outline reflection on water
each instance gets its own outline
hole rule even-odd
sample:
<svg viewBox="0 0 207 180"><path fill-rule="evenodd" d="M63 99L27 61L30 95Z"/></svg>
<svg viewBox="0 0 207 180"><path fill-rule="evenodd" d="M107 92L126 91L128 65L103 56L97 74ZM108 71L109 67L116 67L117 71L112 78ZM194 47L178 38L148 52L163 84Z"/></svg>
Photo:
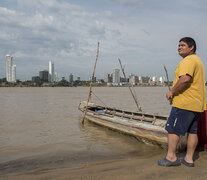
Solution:
<svg viewBox="0 0 207 180"><path fill-rule="evenodd" d="M147 158L162 151L157 147L143 144L135 139L87 122L82 127L81 120L81 112L78 111L77 107L80 101L88 99L87 98L89 88L85 87L80 87L76 88L0 88L0 171L6 173L36 169L42 170L47 168L64 167L72 167L76 164L81 163L107 159L115 160L124 158L143 157ZM168 115L170 107L165 98L166 87L135 87L138 100L144 111ZM136 106L127 87L97 87L92 89L96 95L108 106L125 109L136 110ZM97 103L102 104L97 98L93 96L92 100Z"/></svg>

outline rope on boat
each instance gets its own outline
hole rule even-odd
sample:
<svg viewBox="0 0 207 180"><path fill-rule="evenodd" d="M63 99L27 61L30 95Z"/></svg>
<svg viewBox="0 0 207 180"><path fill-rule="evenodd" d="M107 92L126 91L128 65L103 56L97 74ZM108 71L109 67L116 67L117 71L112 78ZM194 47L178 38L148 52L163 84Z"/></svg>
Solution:
<svg viewBox="0 0 207 180"><path fill-rule="evenodd" d="M101 103L106 107L107 107L105 103L92 91L91 91L94 96L95 94L95 97L99 100L100 100Z"/></svg>

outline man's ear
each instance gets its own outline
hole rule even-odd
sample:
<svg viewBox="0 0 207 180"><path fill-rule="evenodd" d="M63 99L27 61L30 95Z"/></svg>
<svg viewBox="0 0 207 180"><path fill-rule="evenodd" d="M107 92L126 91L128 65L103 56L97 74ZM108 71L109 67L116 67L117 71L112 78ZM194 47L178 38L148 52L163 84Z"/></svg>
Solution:
<svg viewBox="0 0 207 180"><path fill-rule="evenodd" d="M191 48L190 46L191 52L194 48L194 46L193 44Z"/></svg>

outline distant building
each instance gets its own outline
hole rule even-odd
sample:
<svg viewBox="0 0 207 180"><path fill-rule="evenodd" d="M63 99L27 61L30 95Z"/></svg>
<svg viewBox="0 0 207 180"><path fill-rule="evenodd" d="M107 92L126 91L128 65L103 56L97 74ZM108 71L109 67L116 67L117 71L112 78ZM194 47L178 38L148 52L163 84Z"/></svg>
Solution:
<svg viewBox="0 0 207 180"><path fill-rule="evenodd" d="M141 82L141 76L139 76L138 79L139 82Z"/></svg>
<svg viewBox="0 0 207 180"><path fill-rule="evenodd" d="M32 82L40 82L40 77L38 76L33 76L32 78Z"/></svg>
<svg viewBox="0 0 207 180"><path fill-rule="evenodd" d="M98 83L100 84L104 83L104 79L98 79L97 82Z"/></svg>
<svg viewBox="0 0 207 180"><path fill-rule="evenodd" d="M125 79L124 77L120 77L120 83L125 84L123 83L127 84L125 83L129 82L129 78Z"/></svg>
<svg viewBox="0 0 207 180"><path fill-rule="evenodd" d="M112 72L113 76L113 85L119 85L120 83L120 69L113 69L113 74Z"/></svg>
<svg viewBox="0 0 207 180"><path fill-rule="evenodd" d="M57 82L59 81L59 76L57 72L55 72L54 81Z"/></svg>
<svg viewBox="0 0 207 180"><path fill-rule="evenodd" d="M16 65L12 65L12 82L16 82Z"/></svg>
<svg viewBox="0 0 207 180"><path fill-rule="evenodd" d="M162 85L165 81L165 77L160 77L159 80L159 81Z"/></svg>
<svg viewBox="0 0 207 180"><path fill-rule="evenodd" d="M50 82L54 82L55 77L54 68L54 62L50 61L49 62L49 68L48 81Z"/></svg>
<svg viewBox="0 0 207 180"><path fill-rule="evenodd" d="M73 81L73 75L74 74L70 73L69 78L69 83L72 83Z"/></svg>
<svg viewBox="0 0 207 180"><path fill-rule="evenodd" d="M13 57L10 55L6 55L6 80L9 82L16 82L16 65L13 65Z"/></svg>
<svg viewBox="0 0 207 180"><path fill-rule="evenodd" d="M156 76L152 76L154 77L151 77L149 81L149 85L153 86L154 85L158 85L157 79Z"/></svg>
<svg viewBox="0 0 207 180"><path fill-rule="evenodd" d="M157 80L156 76L153 76L152 79L153 82L157 82Z"/></svg>
<svg viewBox="0 0 207 180"><path fill-rule="evenodd" d="M49 72L46 70L41 71L39 73L40 81L44 82L48 82L48 78Z"/></svg>
<svg viewBox="0 0 207 180"><path fill-rule="evenodd" d="M129 82L133 85L137 85L139 81L139 80L138 76L131 74L129 77Z"/></svg>
<svg viewBox="0 0 207 180"><path fill-rule="evenodd" d="M112 75L107 73L105 75L104 81L107 83L112 83Z"/></svg>
<svg viewBox="0 0 207 180"><path fill-rule="evenodd" d="M6 79L8 82L12 82L12 61L13 57L9 55L6 55Z"/></svg>
<svg viewBox="0 0 207 180"><path fill-rule="evenodd" d="M148 84L150 81L150 77L146 76L142 76L140 82L140 84Z"/></svg>
<svg viewBox="0 0 207 180"><path fill-rule="evenodd" d="M93 77L92 82L96 82L96 77ZM91 81L91 77L90 76L89 81Z"/></svg>

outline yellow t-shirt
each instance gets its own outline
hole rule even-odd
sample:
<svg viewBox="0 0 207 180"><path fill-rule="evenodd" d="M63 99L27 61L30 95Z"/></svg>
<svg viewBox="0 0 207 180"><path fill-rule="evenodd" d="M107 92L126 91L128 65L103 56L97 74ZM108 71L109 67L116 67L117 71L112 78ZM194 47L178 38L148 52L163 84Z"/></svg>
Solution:
<svg viewBox="0 0 207 180"><path fill-rule="evenodd" d="M198 55L194 54L186 57L179 63L176 69L175 74L175 78L173 82L173 86L176 84L180 76L188 74L192 77L190 84L188 88L180 92L176 95L173 98L172 102L172 106L182 109L198 112L202 112L207 109L206 108L206 98L205 77L205 72L203 64Z"/></svg>

